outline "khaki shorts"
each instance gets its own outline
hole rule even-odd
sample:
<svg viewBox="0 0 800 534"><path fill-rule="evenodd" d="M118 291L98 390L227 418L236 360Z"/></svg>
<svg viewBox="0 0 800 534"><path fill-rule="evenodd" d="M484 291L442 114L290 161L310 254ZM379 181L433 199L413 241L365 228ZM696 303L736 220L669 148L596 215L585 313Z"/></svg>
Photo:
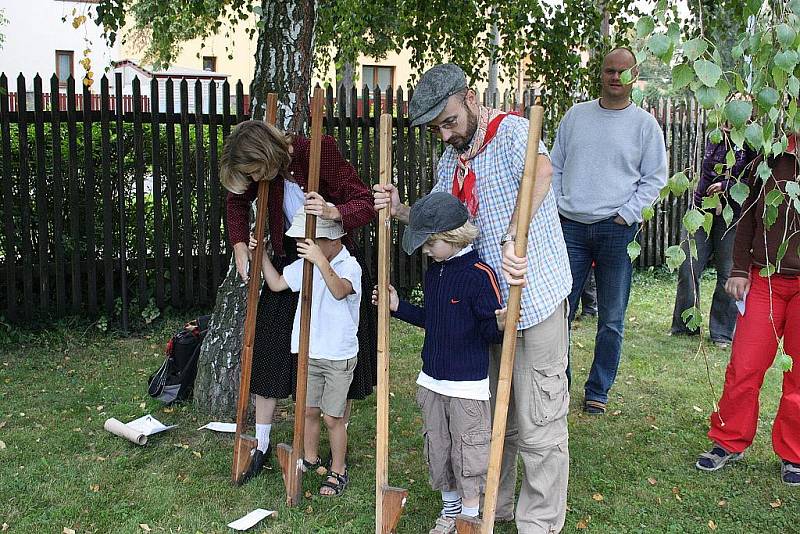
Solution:
<svg viewBox="0 0 800 534"><path fill-rule="evenodd" d="M357 356L346 360L333 360L310 358L308 368L308 381L306 406L320 408L324 414L333 417L343 417L345 412L347 396L353 377L353 372L357 363Z"/></svg>
<svg viewBox="0 0 800 534"><path fill-rule="evenodd" d="M480 497L486 483L491 436L490 403L488 401L450 397L436 393L421 386L417 394L417 402L422 411L424 424L424 453L429 469L431 487L435 490L446 491L457 491L465 499Z"/></svg>

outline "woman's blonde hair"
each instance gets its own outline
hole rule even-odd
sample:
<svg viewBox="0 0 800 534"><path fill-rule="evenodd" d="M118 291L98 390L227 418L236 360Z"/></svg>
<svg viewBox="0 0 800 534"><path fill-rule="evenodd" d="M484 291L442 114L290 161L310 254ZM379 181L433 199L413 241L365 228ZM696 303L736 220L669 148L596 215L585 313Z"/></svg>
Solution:
<svg viewBox="0 0 800 534"><path fill-rule="evenodd" d="M428 241L430 243L438 239L439 239L454 246L454 247L463 248L472 243L477 238L479 231L475 225L468 221L460 227L447 231L436 233L429 236Z"/></svg>
<svg viewBox="0 0 800 534"><path fill-rule="evenodd" d="M246 190L255 178L272 180L277 174L285 173L290 162L289 148L290 142L286 134L274 126L260 120L249 120L237 125L225 141L220 160L220 177L223 187L235 194L241 194Z"/></svg>

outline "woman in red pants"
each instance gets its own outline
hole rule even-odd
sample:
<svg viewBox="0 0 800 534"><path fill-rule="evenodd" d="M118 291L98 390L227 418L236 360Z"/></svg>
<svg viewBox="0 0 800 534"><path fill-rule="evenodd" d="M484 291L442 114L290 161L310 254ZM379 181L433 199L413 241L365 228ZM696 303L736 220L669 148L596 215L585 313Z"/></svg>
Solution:
<svg viewBox="0 0 800 534"><path fill-rule="evenodd" d="M766 160L773 174L764 181L755 172L751 173L751 191L742 208L742 216L737 228L733 253L733 267L725 289L736 301L744 301L744 313L738 317L719 410L711 415L711 427L707 436L714 442L713 448L698 458L696 468L706 471L714 471L733 461L741 459L745 450L754 440L759 412L759 395L765 374L774 361L781 339L784 352L794 360L792 370L784 373L782 395L772 432L773 449L782 460L781 477L783 482L792 486L800 486L800 252L800 225L798 172L799 166L796 139L792 135L786 153ZM776 215L766 204L768 194L771 203L780 199L774 224L765 226L765 213L768 220ZM788 246L782 259L777 261L778 249L788 238ZM762 268L775 266L772 276L762 276ZM760 159L754 162L753 169L758 167ZM782 195L770 193L777 189Z"/></svg>

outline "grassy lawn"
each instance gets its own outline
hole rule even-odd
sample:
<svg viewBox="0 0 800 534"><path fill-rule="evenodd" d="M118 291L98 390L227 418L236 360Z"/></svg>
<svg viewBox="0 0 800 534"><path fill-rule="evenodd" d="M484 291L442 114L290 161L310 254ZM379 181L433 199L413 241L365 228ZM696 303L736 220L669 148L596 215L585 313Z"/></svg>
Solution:
<svg viewBox="0 0 800 534"><path fill-rule="evenodd" d="M80 532L116 533L167 532L199 533L228 532L227 523L258 507L278 510L278 517L264 520L251 533L366 533L374 531L374 398L355 405L350 431L351 484L342 497L334 499L315 496L320 480L307 474L303 484L308 496L298 508L286 509L278 467L239 489L229 484L232 438L195 429L208 421L191 407L164 408L146 396L146 377L161 364L163 345L182 319L172 319L142 337L123 338L61 327L0 346L0 522L11 533L61 533L65 527ZM714 395L709 388L704 357L697 354L698 339L667 337L676 283L671 276L637 273L629 312L623 358L606 417L589 418L579 413L583 384L591 362L595 321L577 321L573 339L574 385L570 419L571 477L566 532L798 532L800 492L779 483L779 462L771 450L770 429L779 396L781 375L776 369L768 372L762 397L762 419L756 442L743 462L716 474L700 474L692 467L697 454L706 448L707 417L720 390L729 351L707 347ZM411 490L399 533L426 533L440 508L439 497L428 487L414 393L422 331L399 323L393 323L393 369L391 483ZM146 447L135 446L105 432L101 426L108 416L127 421L149 412L179 428L153 437ZM291 441L290 407L286 405L273 430L273 442ZM503 526L496 533L517 532L513 526ZM710 280L704 281L705 295L710 296Z"/></svg>

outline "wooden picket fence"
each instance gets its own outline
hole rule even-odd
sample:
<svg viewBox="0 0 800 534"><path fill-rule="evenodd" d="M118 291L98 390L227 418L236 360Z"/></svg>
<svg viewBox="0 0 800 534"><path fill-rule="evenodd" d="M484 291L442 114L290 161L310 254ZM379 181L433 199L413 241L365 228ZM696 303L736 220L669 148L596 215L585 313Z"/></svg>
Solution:
<svg viewBox="0 0 800 534"><path fill-rule="evenodd" d="M234 125L248 118L244 107L250 104L239 81L233 89L225 82L219 95L215 86L179 82L179 102L174 102L172 80L168 80L166 109L181 109L176 113L159 113L159 94L156 80L144 89L135 78L131 95L122 94L122 78L118 74L111 94L107 77L100 79L100 95L85 89L76 95L74 80L69 79L65 94L53 75L47 99L39 75L34 80L33 109L28 109L25 97L10 105L8 78L3 73L0 77L0 148L2 152L2 202L0 206L0 315L8 322L28 322L76 314L119 319L125 329L132 322L169 306L175 310L210 306L228 267L231 253L225 230L225 192L219 184L218 166L222 143ZM431 189L442 143L423 128L409 126L407 104L412 93L403 89L374 91L327 87L324 128L368 185L376 182L378 173L379 116L386 111L394 116L394 174L402 196L411 203ZM672 170L697 168L702 153L703 121L697 107L663 100L648 107L664 128ZM654 218L642 230L642 253L638 266L662 265L666 247L676 242L688 195L659 204ZM420 285L427 261L420 255L406 256L398 245L403 225L397 225L393 252L393 283L405 294ZM538 97L527 91L519 102L511 93L489 99L503 109L520 111ZM376 232L373 225L356 232L357 241L374 266ZM190 90L196 102L208 98L210 111L222 100L222 113L189 113ZM110 102L125 102L130 95L131 107L117 112ZM26 94L26 80L20 75L16 81L16 93Z"/></svg>

